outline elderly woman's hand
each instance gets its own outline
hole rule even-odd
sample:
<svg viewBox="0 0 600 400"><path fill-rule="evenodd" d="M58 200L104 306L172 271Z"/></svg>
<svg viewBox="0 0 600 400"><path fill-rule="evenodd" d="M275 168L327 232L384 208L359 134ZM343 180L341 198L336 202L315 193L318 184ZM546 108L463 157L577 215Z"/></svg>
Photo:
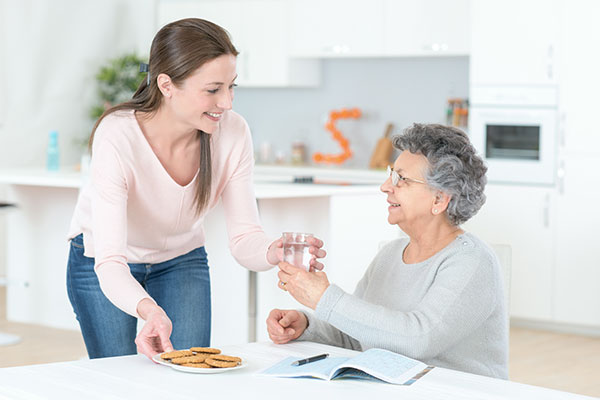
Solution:
<svg viewBox="0 0 600 400"><path fill-rule="evenodd" d="M326 256L326 251L322 249L323 241L315 237L309 237L307 240L310 246L309 249L309 253L313 255L309 263L310 269L312 271L324 269L324 265L317 260ZM283 239L279 238L268 247L267 258L268 262L274 265L283 261Z"/></svg>
<svg viewBox="0 0 600 400"><path fill-rule="evenodd" d="M321 271L308 272L301 268L296 267L286 262L282 262L278 264L280 269L278 276L280 281L279 286L282 290L286 290L300 303L312 309L315 309L324 292L329 286L329 282L325 273Z"/></svg>
<svg viewBox="0 0 600 400"><path fill-rule="evenodd" d="M285 310L273 309L270 313L267 319L267 328L269 336L274 343L281 344L297 339L304 331L308 325L308 321L304 313L294 310Z"/></svg>

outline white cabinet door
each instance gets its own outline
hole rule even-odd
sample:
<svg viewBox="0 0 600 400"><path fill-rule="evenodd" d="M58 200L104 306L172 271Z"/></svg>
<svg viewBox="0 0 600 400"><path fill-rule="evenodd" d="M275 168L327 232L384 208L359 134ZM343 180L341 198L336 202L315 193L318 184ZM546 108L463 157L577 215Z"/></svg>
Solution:
<svg viewBox="0 0 600 400"><path fill-rule="evenodd" d="M600 46L600 2L585 0L569 0L566 4L563 14L564 28L561 45L560 107L561 115L561 144L568 154L586 154L591 156L600 155L600 129L598 125L598 120L600 84L600 54L597 50Z"/></svg>
<svg viewBox="0 0 600 400"><path fill-rule="evenodd" d="M288 37L286 33L287 4L274 0L204 0L200 1L184 0L160 0L158 7L158 18L159 26L183 18L196 17L212 21L221 26L229 32L233 42L239 52L237 60L238 85L248 87L316 86L319 82L319 65L317 60L294 60L288 56Z"/></svg>
<svg viewBox="0 0 600 400"><path fill-rule="evenodd" d="M384 4L385 48L386 55L399 56L442 55L469 55L469 15L470 9L468 0L422 0L418 1L410 0L385 0Z"/></svg>
<svg viewBox="0 0 600 400"><path fill-rule="evenodd" d="M560 28L560 7L559 0L492 0L488 1L471 1L470 81L472 85L517 85L556 84L557 46Z"/></svg>
<svg viewBox="0 0 600 400"><path fill-rule="evenodd" d="M558 181L559 193L557 200L557 252L555 317L558 322L600 327L600 258L598 254L598 244L600 216L596 205L600 196L600 131L597 120L600 86L600 56L596 50L600 45L600 26L597 22L600 17L600 2L581 0L566 1L563 15L564 28L562 39L560 90L561 132Z"/></svg>
<svg viewBox="0 0 600 400"><path fill-rule="evenodd" d="M185 18L201 18L215 23L227 30L231 36L232 41L238 50L242 49L246 46L246 42L242 25L243 14L239 11L244 2L240 0L223 0L219 1L211 0L198 1L186 0L161 0L158 4L157 21L158 29L170 22Z"/></svg>
<svg viewBox="0 0 600 400"><path fill-rule="evenodd" d="M486 188L487 201L478 214L465 224L464 228L489 243L508 244L512 249L511 307L510 316L519 318L550 321L553 317L552 308L554 264L554 235L555 223L552 213L555 194L553 188L519 186L515 185L495 185L489 184Z"/></svg>
<svg viewBox="0 0 600 400"><path fill-rule="evenodd" d="M555 318L557 322L584 325L600 326L600 257L599 249L600 213L597 206L600 195L600 156L591 156L580 155L564 158L564 184L557 200L557 245L555 289Z"/></svg>
<svg viewBox="0 0 600 400"><path fill-rule="evenodd" d="M383 55L383 5L382 0L365 1L361 0L291 0L289 6L291 55L302 57L377 56Z"/></svg>

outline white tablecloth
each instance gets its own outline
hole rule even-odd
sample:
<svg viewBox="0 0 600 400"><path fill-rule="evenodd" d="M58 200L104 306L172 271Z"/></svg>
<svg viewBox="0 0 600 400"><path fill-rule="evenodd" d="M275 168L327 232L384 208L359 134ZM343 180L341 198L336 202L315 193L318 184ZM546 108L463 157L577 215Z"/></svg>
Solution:
<svg viewBox="0 0 600 400"><path fill-rule="evenodd" d="M584 399L588 397L527 385L469 374L442 368L435 368L411 386L401 386L375 382L350 380L328 381L306 378L279 378L257 375L259 371L289 356L301 358L326 352L333 356L352 356L354 351L308 342L297 342L289 344L255 343L222 347L224 353L241 356L249 366L238 370L209 375L178 372L167 366L158 365L141 355L38 365L0 369L0 399L204 399L210 400L233 399L298 399L302 400L321 399L417 399L421 400L448 399Z"/></svg>

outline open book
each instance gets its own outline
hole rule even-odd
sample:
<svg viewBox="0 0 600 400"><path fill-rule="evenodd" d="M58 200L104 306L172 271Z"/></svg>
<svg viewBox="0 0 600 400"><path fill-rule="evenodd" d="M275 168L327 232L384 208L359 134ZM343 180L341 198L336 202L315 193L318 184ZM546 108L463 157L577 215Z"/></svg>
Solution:
<svg viewBox="0 0 600 400"><path fill-rule="evenodd" d="M432 368L421 362L393 352L376 348L372 348L352 358L342 357L329 357L321 360L298 366L291 364L299 358L289 357L262 371L260 374L281 377L312 377L326 380L343 379L366 379L404 385L410 385Z"/></svg>

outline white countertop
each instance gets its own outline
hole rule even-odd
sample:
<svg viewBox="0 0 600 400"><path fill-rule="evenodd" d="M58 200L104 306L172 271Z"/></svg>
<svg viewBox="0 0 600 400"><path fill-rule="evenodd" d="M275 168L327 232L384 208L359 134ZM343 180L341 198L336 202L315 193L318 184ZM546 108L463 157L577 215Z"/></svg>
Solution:
<svg viewBox="0 0 600 400"><path fill-rule="evenodd" d="M62 188L77 188L81 187L84 177L80 172L73 170L47 171L43 169L4 169L0 171L0 184L24 185L31 186L64 187Z"/></svg>
<svg viewBox="0 0 600 400"><path fill-rule="evenodd" d="M385 180L385 171L355 170L348 170L328 168L273 166L259 166L255 167L255 191L257 199L278 198L315 197L328 196L334 194L359 194L378 193L380 184ZM74 170L47 171L43 169L5 169L0 171L0 184L80 189L87 176ZM315 183L293 183L295 177L313 179Z"/></svg>
<svg viewBox="0 0 600 400"><path fill-rule="evenodd" d="M317 181L326 182L381 185L386 178L386 174L385 170L360 169L353 169L330 166L303 166L281 165L267 165L259 164L254 167L255 181L284 179L291 182L296 178L312 178Z"/></svg>

